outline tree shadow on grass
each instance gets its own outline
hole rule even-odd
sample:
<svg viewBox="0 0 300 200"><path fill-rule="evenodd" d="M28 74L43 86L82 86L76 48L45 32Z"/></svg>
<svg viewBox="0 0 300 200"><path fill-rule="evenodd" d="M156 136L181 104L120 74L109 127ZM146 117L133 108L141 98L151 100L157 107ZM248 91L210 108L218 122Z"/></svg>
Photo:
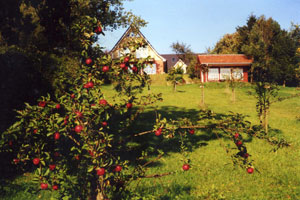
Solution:
<svg viewBox="0 0 300 200"><path fill-rule="evenodd" d="M158 149L163 151L167 155L170 153L177 153L181 151L180 147L181 143L179 133L174 138L166 139L162 136L155 136L154 132L152 132L138 137L133 137L133 143L127 145L127 149L129 147L129 154L125 155L125 158L131 160L136 157L145 149L150 149L150 153L148 154L153 156L158 155ZM188 118L195 122L199 118L203 111L194 109L189 109L172 106L164 106L156 110L153 109L142 113L132 126L132 130L136 130L135 134L136 133L153 130L153 125L155 124L156 116L159 113L164 118L177 120L181 118ZM188 135L184 140L188 151L192 151L203 146L207 146L209 141L214 140L218 138L215 133L208 129L204 130L200 130L196 131L194 135ZM220 114L216 114L216 118L220 118L224 115ZM127 150L123 152L128 152ZM160 164L155 164L156 166Z"/></svg>
<svg viewBox="0 0 300 200"><path fill-rule="evenodd" d="M24 194L24 196L33 195L36 193L36 185L32 183L25 182L19 183L14 183L10 180L6 180L2 179L0 181L0 199L4 199L13 197L19 192Z"/></svg>

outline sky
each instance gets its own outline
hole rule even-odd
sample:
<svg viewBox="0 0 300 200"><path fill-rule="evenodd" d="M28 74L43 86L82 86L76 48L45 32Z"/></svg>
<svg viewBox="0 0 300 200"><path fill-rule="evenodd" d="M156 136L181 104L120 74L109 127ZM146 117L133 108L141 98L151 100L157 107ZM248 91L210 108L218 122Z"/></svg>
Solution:
<svg viewBox="0 0 300 200"><path fill-rule="evenodd" d="M248 17L252 14L258 17L263 15L267 18L271 17L280 24L282 29L289 30L292 22L296 24L300 24L300 0L132 0L124 2L124 7L126 11L132 11L135 15L139 16L148 22L147 26L140 30L156 50L161 54L167 54L174 53L170 47L172 43L177 42L184 43L190 46L193 52L198 53L205 53L208 48L213 48L217 41L221 39L223 35L236 32L236 27L245 25ZM109 50L114 46L126 30L121 28L112 32L105 32L105 38L101 37L98 42L102 46Z"/></svg>

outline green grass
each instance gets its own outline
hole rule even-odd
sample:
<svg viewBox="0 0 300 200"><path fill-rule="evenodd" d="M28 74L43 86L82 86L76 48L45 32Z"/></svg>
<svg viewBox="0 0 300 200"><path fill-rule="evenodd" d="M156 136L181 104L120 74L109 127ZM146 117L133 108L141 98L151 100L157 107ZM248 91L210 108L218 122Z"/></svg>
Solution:
<svg viewBox="0 0 300 200"><path fill-rule="evenodd" d="M276 130L288 140L292 145L291 147L282 149L276 152L272 151L272 147L264 141L255 139L247 144L249 152L255 161L256 173L251 175L247 174L245 170L232 165L230 157L224 150L220 144L228 142L223 140L197 141L198 143L207 142L208 146L201 146L195 149L189 156L192 160L192 169L187 173L180 173L167 177L160 178L159 180L142 180L140 184L136 187L132 186L132 189L136 190L144 195L153 194L160 197L157 199L273 199L300 199L300 138L299 133L300 122L295 119L300 113L300 97L275 103L271 106L269 123L272 129ZM258 121L255 109L255 98L247 93L253 89L248 85L237 89L237 99L234 104L231 100L231 93L224 83L212 83L205 86L205 97L206 109L210 109L218 113L238 112L247 115L247 119L256 125ZM153 86L151 90L154 92L159 92L163 93L164 102L158 103L156 109L174 118L195 115L200 108L201 90L198 85L186 85L178 87L178 92L173 92L171 87L159 86ZM149 169L149 173L164 173L170 171L178 170L182 165L181 161L182 157L179 153L171 152L156 166ZM294 88L281 88L280 95L290 95L299 92ZM204 133L198 132L195 137L200 136Z"/></svg>
<svg viewBox="0 0 300 200"><path fill-rule="evenodd" d="M271 106L269 122L272 129L275 130L291 143L291 147L280 149L276 152L272 151L273 147L264 141L255 139L247 143L248 150L255 162L255 174L247 174L245 169L232 165L230 154L226 153L222 145L229 142L225 140L204 137L207 133L199 131L191 138L195 145L188 157L192 160L191 168L187 173L181 170L183 157L172 144L161 143L159 139L151 141L155 147L161 147L166 151L166 155L155 164L149 167L148 174L158 174L173 171L178 171L173 175L151 179L145 179L130 185L130 189L146 199L156 199L169 200L178 199L182 200L189 199L226 199L233 200L244 199L255 200L300 199L300 122L296 118L300 113L300 97L275 103ZM172 87L160 83L158 78L151 88L151 92L163 94L163 101L145 110L146 114L142 117L148 122L148 117L155 115L153 111L157 110L164 115L174 119L182 117L194 117L200 109L201 89L198 84L178 86L178 92L173 92ZM210 109L217 113L225 114L230 111L245 114L248 120L255 124L259 123L255 109L255 98L249 95L248 91L253 91L250 85L246 85L237 89L235 104L231 100L231 93L224 83L210 83L205 86L205 109ZM29 195L30 187L37 187L30 184L30 176L20 177L13 181L8 181L8 195L1 199L50 199L52 194L37 194ZM280 95L286 96L300 92L294 88L281 88ZM113 96L110 85L103 88L106 97ZM40 195L50 195L50 196L39 196ZM20 189L16 188L20 184Z"/></svg>

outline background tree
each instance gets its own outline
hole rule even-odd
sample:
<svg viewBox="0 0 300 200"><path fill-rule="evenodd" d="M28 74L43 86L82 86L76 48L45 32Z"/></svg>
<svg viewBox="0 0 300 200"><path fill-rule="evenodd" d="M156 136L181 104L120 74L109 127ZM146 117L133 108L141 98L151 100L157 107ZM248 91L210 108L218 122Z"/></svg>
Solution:
<svg viewBox="0 0 300 200"><path fill-rule="evenodd" d="M169 69L168 76L167 74L166 80L171 82L173 86L173 90L174 92L176 91L176 87L179 82L184 80L183 77L183 69L180 67L175 68L173 67L170 71Z"/></svg>
<svg viewBox="0 0 300 200"><path fill-rule="evenodd" d="M177 41L176 43L172 43L171 47L173 52L175 52L176 53L178 58L182 60L186 65L187 63L187 73L188 73L190 78L194 78L197 76L196 73L197 57L195 53L191 50L190 45L187 44L182 42L183 43L181 43Z"/></svg>
<svg viewBox="0 0 300 200"><path fill-rule="evenodd" d="M103 55L102 49L96 45L90 46L86 40L97 41L100 34L103 34L103 30L114 30L121 26L126 26L133 23L137 26L145 26L146 22L133 14L124 10L123 5L124 0L88 0L84 1L78 0L47 0L43 1L29 0L14 0L10 1L0 1L0 16L1 20L0 35L0 62L2 65L0 74L3 75L1 79L1 91L7 94L1 96L1 102L7 102L1 109L2 112L9 112L1 117L1 123L0 132L4 130L14 117L10 111L14 109L20 109L22 104L17 103L7 100L12 95L17 94L16 99L33 103L38 96L48 93L55 94L62 94L74 81L79 75L78 73L82 62L89 56L96 55ZM99 19L98 23L79 25L82 21L94 19L95 18ZM81 49L87 47L87 51L81 54ZM17 87L17 85L27 85L28 90L23 87ZM85 29L83 38L81 32L81 28ZM34 91L34 93L28 91Z"/></svg>
<svg viewBox="0 0 300 200"><path fill-rule="evenodd" d="M246 25L237 28L235 33L232 35L225 35L217 44L214 50L216 52L228 52L228 49L232 49L231 53L242 53L252 57L254 61L251 67L251 72L250 76L251 82L255 81L255 88L257 100L257 109L260 120L266 132L268 132L268 116L272 98L273 100L277 95L277 91L278 89L277 84L287 85L294 85L298 83L295 80L297 69L297 62L300 62L297 58L297 43L299 37L298 33L300 33L296 25L290 33L281 29L280 25L274 20L271 18L266 19L265 16L258 17L251 15L248 19Z"/></svg>
<svg viewBox="0 0 300 200"><path fill-rule="evenodd" d="M285 30L281 30L281 29L279 24L271 18L267 19L266 20L264 16L260 17L252 28L249 35L249 44L242 45L242 50L245 54L254 58L253 66L254 70L254 77L256 81L261 81L274 82L284 84L291 75L292 77L292 72L291 68L294 66L295 46Z"/></svg>
<svg viewBox="0 0 300 200"><path fill-rule="evenodd" d="M297 62L295 58L296 49L297 49L296 39L291 37L291 34L286 31L281 29L279 24L271 18L266 19L264 16L258 18L254 15L250 15L247 21L246 25L236 28L236 32L232 34L226 34L216 45L212 52L215 53L241 53L254 58L254 62L251 67L250 74L250 82L256 81L260 81L263 75L263 79L268 79L268 82L275 82L284 85L295 85L295 68ZM297 35L295 30L293 35Z"/></svg>
<svg viewBox="0 0 300 200"><path fill-rule="evenodd" d="M292 39L295 44L296 48L296 52L295 61L297 64L296 63L295 76L295 82L297 82L297 86L299 86L300 80L300 25L292 23L289 33L289 35Z"/></svg>
<svg viewBox="0 0 300 200"><path fill-rule="evenodd" d="M240 37L238 32L236 32L232 34L225 34L216 44L214 48L211 52L211 53L216 54L235 54L239 52L240 44L239 37Z"/></svg>

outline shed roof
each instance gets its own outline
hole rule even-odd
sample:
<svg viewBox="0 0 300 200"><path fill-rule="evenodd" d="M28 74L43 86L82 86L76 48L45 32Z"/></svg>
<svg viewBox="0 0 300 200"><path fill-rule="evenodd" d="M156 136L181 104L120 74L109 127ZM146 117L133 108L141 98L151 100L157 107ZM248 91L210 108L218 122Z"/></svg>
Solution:
<svg viewBox="0 0 300 200"><path fill-rule="evenodd" d="M243 54L206 54L202 55L198 55L198 61L200 64L204 64L210 66L225 66L223 67L230 66L250 66L253 62L253 58L247 56Z"/></svg>

